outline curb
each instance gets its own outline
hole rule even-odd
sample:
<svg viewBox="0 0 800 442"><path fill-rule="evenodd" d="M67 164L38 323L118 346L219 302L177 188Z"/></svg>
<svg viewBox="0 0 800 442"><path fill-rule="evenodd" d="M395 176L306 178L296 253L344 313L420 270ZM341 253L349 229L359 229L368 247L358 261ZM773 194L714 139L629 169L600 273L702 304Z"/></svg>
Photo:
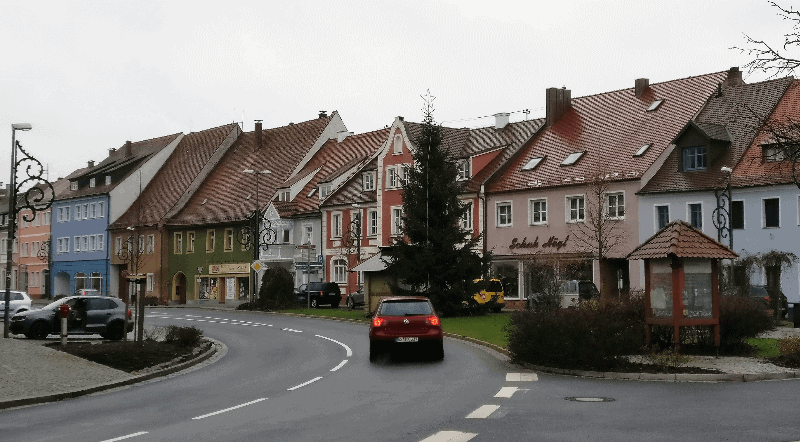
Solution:
<svg viewBox="0 0 800 442"><path fill-rule="evenodd" d="M5 401L0 401L0 410L10 408L53 402L83 396L110 389L131 385L175 373L200 363L210 358L226 345L218 341L207 337L203 339L212 343L210 348L196 357L182 363L156 371L136 376L126 379L63 393L41 396L35 396Z"/></svg>

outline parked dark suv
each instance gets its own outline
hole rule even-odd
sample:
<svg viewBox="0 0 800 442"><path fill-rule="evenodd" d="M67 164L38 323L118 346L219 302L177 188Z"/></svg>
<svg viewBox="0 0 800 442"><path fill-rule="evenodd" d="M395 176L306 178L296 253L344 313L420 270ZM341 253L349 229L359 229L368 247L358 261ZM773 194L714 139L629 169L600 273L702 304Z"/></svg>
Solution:
<svg viewBox="0 0 800 442"><path fill-rule="evenodd" d="M61 322L59 310L61 304L67 304L70 308L68 319L68 334L99 334L106 339L119 340L123 338L126 325L128 330L132 330L131 315L130 310L126 311L124 302L118 298L95 296L73 296L60 299L38 310L31 310L15 314L11 319L10 328L11 333L24 335L29 338L36 339L44 339L50 334L59 334L61 329Z"/></svg>
<svg viewBox="0 0 800 442"><path fill-rule="evenodd" d="M316 308L322 305L329 305L333 308L338 308L341 301L341 290L337 283L333 282L312 282L307 284L303 284L294 291L295 296L297 303L307 304L310 297L310 304L311 308Z"/></svg>

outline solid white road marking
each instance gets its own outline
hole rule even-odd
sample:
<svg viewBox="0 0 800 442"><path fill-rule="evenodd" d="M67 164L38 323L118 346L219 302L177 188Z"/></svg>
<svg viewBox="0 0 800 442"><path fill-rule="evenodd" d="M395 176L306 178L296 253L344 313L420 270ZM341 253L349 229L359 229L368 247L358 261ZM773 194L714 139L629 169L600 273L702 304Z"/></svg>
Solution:
<svg viewBox="0 0 800 442"><path fill-rule="evenodd" d="M198 315L192 315L186 314L183 316L192 317L196 317L198 318L203 317Z"/></svg>
<svg viewBox="0 0 800 442"><path fill-rule="evenodd" d="M119 441L130 438L140 436L146 434L148 434L148 432L137 432L139 433L135 433L128 435L102 441L103 442L114 442Z"/></svg>
<svg viewBox="0 0 800 442"><path fill-rule="evenodd" d="M346 359L339 364L337 366L330 370L332 372L336 371L347 363L349 361Z"/></svg>
<svg viewBox="0 0 800 442"><path fill-rule="evenodd" d="M289 331L297 333L302 333L302 331L289 328L282 328L281 330L285 331Z"/></svg>
<svg viewBox="0 0 800 442"><path fill-rule="evenodd" d="M439 432L419 442L466 442L478 435L475 433L470 433L455 431L439 431Z"/></svg>
<svg viewBox="0 0 800 442"><path fill-rule="evenodd" d="M486 418L490 415L495 411L501 407L498 405L483 405L465 417L468 418L475 418L482 419Z"/></svg>
<svg viewBox="0 0 800 442"><path fill-rule="evenodd" d="M315 335L315 336L320 338L325 339L343 346L346 350L348 358L352 356L352 351L349 346L343 343L324 336L319 335Z"/></svg>
<svg viewBox="0 0 800 442"><path fill-rule="evenodd" d="M207 320L207 322L214 323L218 322L217 321L213 320Z"/></svg>
<svg viewBox="0 0 800 442"><path fill-rule="evenodd" d="M318 377L304 383L287 389L287 391L292 391L300 388L322 379L322 377Z"/></svg>
<svg viewBox="0 0 800 442"><path fill-rule="evenodd" d="M515 387L502 387L501 389L494 397L510 398L518 389Z"/></svg>
<svg viewBox="0 0 800 442"><path fill-rule="evenodd" d="M267 398L262 398L256 400L225 409L221 410L215 412L192 418L192 420L197 420L216 415L230 411L250 405L256 403L269 399Z"/></svg>
<svg viewBox="0 0 800 442"><path fill-rule="evenodd" d="M506 377L506 381L511 382L525 382L538 381L538 375L535 373L507 373Z"/></svg>

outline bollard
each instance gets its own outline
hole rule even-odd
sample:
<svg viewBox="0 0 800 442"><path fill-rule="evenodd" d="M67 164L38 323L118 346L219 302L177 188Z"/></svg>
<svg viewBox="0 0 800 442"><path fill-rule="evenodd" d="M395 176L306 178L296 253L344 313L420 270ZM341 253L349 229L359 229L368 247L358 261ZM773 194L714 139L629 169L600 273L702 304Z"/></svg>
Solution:
<svg viewBox="0 0 800 442"><path fill-rule="evenodd" d="M62 304L59 306L59 310L61 318L61 345L67 345L67 335L68 337L67 328L68 330L67 324L69 313L69 306L66 304Z"/></svg>

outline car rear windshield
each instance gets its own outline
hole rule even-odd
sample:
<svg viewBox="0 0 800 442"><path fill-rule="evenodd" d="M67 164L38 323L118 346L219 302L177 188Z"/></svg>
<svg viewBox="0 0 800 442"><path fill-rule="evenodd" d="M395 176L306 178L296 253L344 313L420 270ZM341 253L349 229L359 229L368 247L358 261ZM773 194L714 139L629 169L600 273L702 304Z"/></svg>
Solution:
<svg viewBox="0 0 800 442"><path fill-rule="evenodd" d="M427 301L412 300L414 301L396 301L384 302L381 307L379 314L385 316L399 316L422 315L428 315L433 313L431 306Z"/></svg>

